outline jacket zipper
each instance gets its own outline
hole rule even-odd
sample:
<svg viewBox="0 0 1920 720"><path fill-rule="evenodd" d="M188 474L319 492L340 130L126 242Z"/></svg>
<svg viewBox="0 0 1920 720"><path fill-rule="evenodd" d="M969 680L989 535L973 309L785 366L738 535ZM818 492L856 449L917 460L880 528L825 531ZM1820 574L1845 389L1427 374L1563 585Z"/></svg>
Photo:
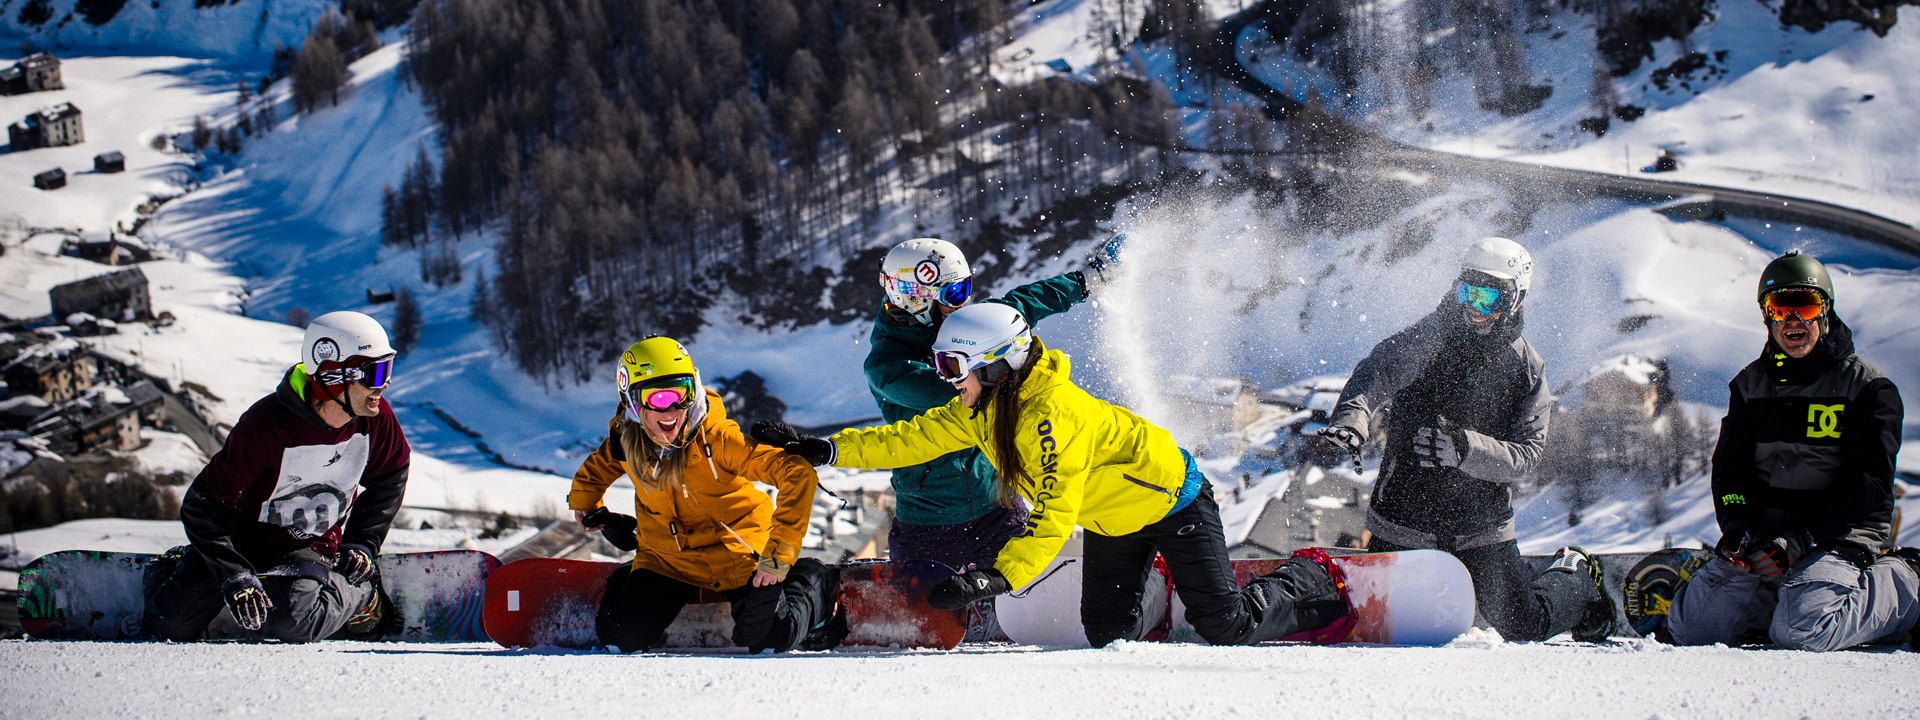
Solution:
<svg viewBox="0 0 1920 720"><path fill-rule="evenodd" d="M1123 473L1122 477L1131 482L1142 487L1170 496L1174 494L1166 489L1156 485L1151 484L1127 474Z"/></svg>

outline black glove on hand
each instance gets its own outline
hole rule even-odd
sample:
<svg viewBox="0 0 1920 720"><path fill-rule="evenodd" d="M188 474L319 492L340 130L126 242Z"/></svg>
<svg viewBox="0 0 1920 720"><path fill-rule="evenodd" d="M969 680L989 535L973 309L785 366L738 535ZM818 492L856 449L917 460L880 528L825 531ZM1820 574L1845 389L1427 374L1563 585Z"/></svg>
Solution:
<svg viewBox="0 0 1920 720"><path fill-rule="evenodd" d="M752 426L751 435L756 442L780 447L784 450L801 458L816 466L831 465L837 456L837 449L831 441L802 434L785 423L774 421L759 421Z"/></svg>
<svg viewBox="0 0 1920 720"><path fill-rule="evenodd" d="M236 622L244 629L250 631L258 631L264 624L272 604L258 578L252 574L243 572L233 575L223 582L221 589L223 598Z"/></svg>
<svg viewBox="0 0 1920 720"><path fill-rule="evenodd" d="M638 545L636 534L637 522L634 517L610 511L604 506L587 513L582 519L582 524L589 528L599 528L602 535L609 543L624 551L635 551Z"/></svg>
<svg viewBox="0 0 1920 720"><path fill-rule="evenodd" d="M377 573L377 566L370 551L362 546L342 544L333 569L345 576L349 583L356 585L363 584Z"/></svg>
<svg viewBox="0 0 1920 720"><path fill-rule="evenodd" d="M1317 433L1320 438L1338 447L1348 453L1357 455L1361 448L1363 441L1358 432L1345 426L1333 425L1322 429Z"/></svg>
<svg viewBox="0 0 1920 720"><path fill-rule="evenodd" d="M935 610L948 611L960 609L972 603L1006 593L1011 589L1007 580L997 571L989 568L974 570L954 575L936 584L929 594L928 602Z"/></svg>
<svg viewBox="0 0 1920 720"><path fill-rule="evenodd" d="M1442 467L1457 468L1464 459L1466 446L1458 436L1445 430L1422 426L1416 433L1413 448L1418 464L1423 467Z"/></svg>
<svg viewBox="0 0 1920 720"><path fill-rule="evenodd" d="M1806 553L1810 544L1802 533L1788 533L1768 540L1760 541L1749 535L1743 546L1741 559L1750 572L1769 580L1774 579L1793 567Z"/></svg>

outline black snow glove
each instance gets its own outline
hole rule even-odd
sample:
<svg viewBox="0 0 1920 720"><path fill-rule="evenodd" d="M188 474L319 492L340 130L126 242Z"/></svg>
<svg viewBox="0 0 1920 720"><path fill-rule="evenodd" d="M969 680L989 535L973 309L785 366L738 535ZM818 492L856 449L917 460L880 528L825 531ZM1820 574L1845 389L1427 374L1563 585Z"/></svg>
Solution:
<svg viewBox="0 0 1920 720"><path fill-rule="evenodd" d="M988 599L1007 592L1011 589L1007 580L996 570L990 568L974 570L954 575L936 584L929 594L928 602L934 609L944 611L956 610L978 601Z"/></svg>
<svg viewBox="0 0 1920 720"><path fill-rule="evenodd" d="M582 524L589 528L599 528L603 537L611 544L624 551L635 551L638 545L636 533L637 522L634 517L610 511L604 506L587 513L582 519Z"/></svg>
<svg viewBox="0 0 1920 720"><path fill-rule="evenodd" d="M1440 467L1457 468L1465 458L1467 446L1464 440L1464 433L1455 428L1451 432L1444 426L1440 428L1426 427L1419 428L1415 436L1413 448L1418 464L1423 467Z"/></svg>
<svg viewBox="0 0 1920 720"><path fill-rule="evenodd" d="M802 434L785 423L774 421L761 421L754 424L751 431L753 439L759 443L778 446L816 466L832 465L837 456L837 448L831 441Z"/></svg>
<svg viewBox="0 0 1920 720"><path fill-rule="evenodd" d="M1333 425L1322 429L1317 433L1319 437L1351 455L1358 455L1364 442L1356 430L1340 425Z"/></svg>
<svg viewBox="0 0 1920 720"><path fill-rule="evenodd" d="M232 576L223 582L221 590L223 598L235 621L244 629L250 631L258 631L264 624L272 604L258 578L250 573L242 572Z"/></svg>
<svg viewBox="0 0 1920 720"><path fill-rule="evenodd" d="M359 585L365 583L379 571L369 549L358 545L342 544L333 569L344 576L350 584Z"/></svg>

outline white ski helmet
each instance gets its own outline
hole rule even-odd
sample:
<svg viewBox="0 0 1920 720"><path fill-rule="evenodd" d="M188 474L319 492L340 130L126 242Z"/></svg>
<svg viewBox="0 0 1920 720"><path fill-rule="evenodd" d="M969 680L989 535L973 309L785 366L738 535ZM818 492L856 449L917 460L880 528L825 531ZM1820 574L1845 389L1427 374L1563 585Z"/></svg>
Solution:
<svg viewBox="0 0 1920 720"><path fill-rule="evenodd" d="M944 381L957 382L976 369L1005 359L1009 371L1021 369L1027 363L1033 340L1030 326L1022 314L1011 306L994 302L987 302L960 308L946 318L932 347L935 370ZM998 379L982 378L990 383Z"/></svg>
<svg viewBox="0 0 1920 720"><path fill-rule="evenodd" d="M900 243L890 250L883 261L879 279L889 303L907 312L922 323L929 325L936 324L934 302L956 307L964 305L971 294L971 270L963 253L952 243L936 238L917 238Z"/></svg>
<svg viewBox="0 0 1920 720"><path fill-rule="evenodd" d="M306 374L324 385L340 385L351 379L337 370L357 367L366 362L392 358L396 354L383 327L376 320L365 314L352 311L335 311L316 318L306 328L302 348L302 362ZM384 386L384 381L374 386Z"/></svg>
<svg viewBox="0 0 1920 720"><path fill-rule="evenodd" d="M1497 237L1489 237L1478 241L1470 248L1462 264L1462 270L1473 270L1501 279L1511 281L1518 292L1524 295L1530 288L1533 271L1530 253L1524 247L1509 239Z"/></svg>

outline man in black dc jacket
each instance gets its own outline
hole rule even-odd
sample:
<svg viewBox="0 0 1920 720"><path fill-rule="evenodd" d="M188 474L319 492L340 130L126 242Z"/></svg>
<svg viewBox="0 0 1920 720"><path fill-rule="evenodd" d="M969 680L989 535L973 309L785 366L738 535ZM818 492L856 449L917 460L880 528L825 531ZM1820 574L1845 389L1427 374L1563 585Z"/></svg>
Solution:
<svg viewBox="0 0 1920 720"><path fill-rule="evenodd" d="M1713 500L1722 535L1712 559L1677 592L1668 620L1677 644L1735 643L1764 636L1780 647L1817 651L1837 650L1878 640L1903 640L1920 616L1920 554L1911 548L1894 549L1892 485L1903 417L1902 401L1894 384L1855 353L1851 330L1834 312L1834 289L1828 271L1814 258L1793 252L1772 261L1762 274L1758 295L1770 336L1764 352L1731 380L1729 405L1713 460Z"/></svg>

